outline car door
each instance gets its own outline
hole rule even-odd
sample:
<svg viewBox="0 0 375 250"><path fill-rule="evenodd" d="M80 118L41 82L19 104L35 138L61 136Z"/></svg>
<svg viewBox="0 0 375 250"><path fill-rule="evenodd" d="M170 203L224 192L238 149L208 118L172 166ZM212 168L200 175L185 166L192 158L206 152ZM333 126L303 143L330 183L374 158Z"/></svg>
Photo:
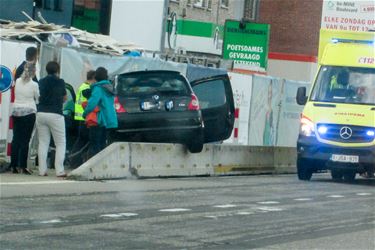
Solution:
<svg viewBox="0 0 375 250"><path fill-rule="evenodd" d="M208 78L196 80L190 83L194 92L198 98L204 122L204 139L205 143L210 142L221 141L229 138L232 132L234 123L234 105L232 89L228 75L224 73L224 75L213 76Z"/></svg>

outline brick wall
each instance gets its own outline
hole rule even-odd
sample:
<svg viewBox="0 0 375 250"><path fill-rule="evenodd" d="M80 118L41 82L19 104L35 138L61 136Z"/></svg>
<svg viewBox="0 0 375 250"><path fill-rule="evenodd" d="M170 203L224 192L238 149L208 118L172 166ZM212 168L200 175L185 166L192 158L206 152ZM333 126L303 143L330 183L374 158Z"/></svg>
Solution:
<svg viewBox="0 0 375 250"><path fill-rule="evenodd" d="M271 25L270 44L270 52L275 52L293 54L299 54L317 56L318 52L318 46L323 0L259 0L259 10L257 19L259 23L268 23ZM250 10L245 10L245 16L249 11Z"/></svg>

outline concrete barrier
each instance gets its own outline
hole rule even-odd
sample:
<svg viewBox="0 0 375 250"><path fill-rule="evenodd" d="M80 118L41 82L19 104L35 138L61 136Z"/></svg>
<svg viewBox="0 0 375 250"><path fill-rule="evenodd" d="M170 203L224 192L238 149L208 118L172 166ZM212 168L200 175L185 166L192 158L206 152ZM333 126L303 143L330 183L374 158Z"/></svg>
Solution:
<svg viewBox="0 0 375 250"><path fill-rule="evenodd" d="M125 178L177 177L196 176L211 176L234 175L257 174L290 173L295 173L295 166L296 150L293 148L283 148L263 147L217 144L206 144L200 154L190 154L183 145L177 144L135 143L118 142L112 144L79 167L71 172L67 178L83 180L93 180Z"/></svg>

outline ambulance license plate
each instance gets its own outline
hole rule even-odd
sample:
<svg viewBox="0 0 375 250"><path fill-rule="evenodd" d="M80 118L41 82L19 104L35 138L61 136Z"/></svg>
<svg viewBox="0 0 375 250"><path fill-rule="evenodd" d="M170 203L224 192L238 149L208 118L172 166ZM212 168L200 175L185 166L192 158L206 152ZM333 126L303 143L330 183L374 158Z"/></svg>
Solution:
<svg viewBox="0 0 375 250"><path fill-rule="evenodd" d="M343 155L333 154L331 158L332 161L336 162L353 163L358 163L359 161L359 156L351 155Z"/></svg>

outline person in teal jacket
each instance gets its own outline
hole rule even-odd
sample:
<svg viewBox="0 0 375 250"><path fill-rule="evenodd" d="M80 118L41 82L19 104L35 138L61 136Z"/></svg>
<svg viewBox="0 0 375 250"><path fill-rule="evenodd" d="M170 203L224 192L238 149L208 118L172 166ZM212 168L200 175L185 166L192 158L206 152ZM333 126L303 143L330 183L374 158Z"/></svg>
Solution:
<svg viewBox="0 0 375 250"><path fill-rule="evenodd" d="M108 80L108 74L107 70L103 67L99 67L95 72L95 79L97 82L91 85L91 96L89 97L87 105L83 113L84 118L97 107L99 108L98 116L98 126L93 126L89 128L89 157L93 156L105 148L106 144L107 136L107 130L110 129L117 128L118 124L117 117L114 105L114 99L115 91L113 86Z"/></svg>

